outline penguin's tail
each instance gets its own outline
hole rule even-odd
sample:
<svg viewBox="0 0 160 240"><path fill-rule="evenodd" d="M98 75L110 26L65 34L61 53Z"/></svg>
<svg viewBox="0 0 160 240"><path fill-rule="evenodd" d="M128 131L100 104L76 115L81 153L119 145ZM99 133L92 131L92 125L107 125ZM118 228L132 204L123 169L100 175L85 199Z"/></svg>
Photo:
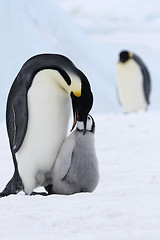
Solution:
<svg viewBox="0 0 160 240"><path fill-rule="evenodd" d="M8 182L6 186L2 192L0 192L0 198L3 197L9 196L9 195L13 194L17 194L19 192L24 190L24 187L22 181L18 172L19 171L15 171L13 176L9 182Z"/></svg>

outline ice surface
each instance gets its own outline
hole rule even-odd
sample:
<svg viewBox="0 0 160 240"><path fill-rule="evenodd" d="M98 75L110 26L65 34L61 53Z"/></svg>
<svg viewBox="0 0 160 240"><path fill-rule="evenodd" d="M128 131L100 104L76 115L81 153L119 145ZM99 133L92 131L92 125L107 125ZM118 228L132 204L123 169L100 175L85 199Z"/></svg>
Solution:
<svg viewBox="0 0 160 240"><path fill-rule="evenodd" d="M160 112L143 113L126 115L120 114L107 114L103 116L94 115L96 123L96 148L100 169L100 178L99 185L93 193L85 193L68 196L54 195L48 197L36 196L25 196L24 193L0 199L1 212L0 217L0 231L2 240L37 239L53 239L57 240L66 239L82 239L86 240L90 239L95 240L99 239L104 240L108 239L115 240L160 240L160 193L159 189L160 183L159 158L160 152L159 144L160 140L160 130L159 126L160 118ZM1 191L13 172L12 165L12 160L10 154L4 126L3 122L0 126L0 157L1 161L0 176L0 189Z"/></svg>

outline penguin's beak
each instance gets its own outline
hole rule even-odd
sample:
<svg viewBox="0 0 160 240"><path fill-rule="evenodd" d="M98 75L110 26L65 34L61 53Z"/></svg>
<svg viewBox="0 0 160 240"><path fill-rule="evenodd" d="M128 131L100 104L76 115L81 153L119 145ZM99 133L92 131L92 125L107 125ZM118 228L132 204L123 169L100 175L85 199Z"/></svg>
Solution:
<svg viewBox="0 0 160 240"><path fill-rule="evenodd" d="M76 124L77 120L77 113L73 108L73 125L71 129L71 132L73 130ZM73 103L72 101L72 105L73 107Z"/></svg>
<svg viewBox="0 0 160 240"><path fill-rule="evenodd" d="M120 60L120 62L124 63L125 61L125 59L121 57Z"/></svg>
<svg viewBox="0 0 160 240"><path fill-rule="evenodd" d="M73 113L73 127L72 125L71 132L73 130L75 126L77 121L77 117L78 105L78 97L75 96L73 92L71 92L72 105Z"/></svg>
<svg viewBox="0 0 160 240"><path fill-rule="evenodd" d="M86 130L86 126L87 118L88 114L92 107L93 102L93 98L92 91L91 93L89 82L87 86L88 87L83 88L83 84L82 83L82 88L81 95L79 97L75 96L73 92L71 92L72 105L73 111L73 119L74 117L73 125L71 131L73 130L76 124L77 120L79 121L83 121L84 125L84 129L83 134L85 134Z"/></svg>

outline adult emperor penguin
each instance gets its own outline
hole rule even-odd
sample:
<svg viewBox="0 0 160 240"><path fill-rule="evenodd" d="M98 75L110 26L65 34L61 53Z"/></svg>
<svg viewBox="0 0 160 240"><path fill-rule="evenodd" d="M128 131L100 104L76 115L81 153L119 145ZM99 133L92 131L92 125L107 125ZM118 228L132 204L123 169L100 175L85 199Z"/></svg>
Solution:
<svg viewBox="0 0 160 240"><path fill-rule="evenodd" d="M126 51L122 51L120 54L119 62L118 62L116 67L117 79L117 87L119 100L120 104L124 107L126 113L135 112L137 112L141 110L146 110L149 103L150 92L151 88L151 82L149 73L147 68L143 62L138 56L133 53Z"/></svg>
<svg viewBox="0 0 160 240"><path fill-rule="evenodd" d="M50 189L50 193L61 194L67 195L82 192L92 192L96 187L98 183L99 178L98 161L96 156L94 139L95 123L91 115L88 115L87 121L86 134L83 134L84 129L84 125L82 121L77 121L77 129L72 132L69 136L63 143L54 165L52 173L52 182L53 180L52 186Z"/></svg>
<svg viewBox="0 0 160 240"><path fill-rule="evenodd" d="M80 116L84 124L84 134L86 126L87 116L92 106L93 101L93 97L89 83L86 77L67 57L56 54L40 54L31 58L23 65L14 82L11 88L8 96L6 118L7 128L11 151L13 158L15 171L13 176L5 188L0 194L1 197L16 193L22 190L28 195L32 194L33 189L39 186L46 186L51 183L51 179L48 178L49 172L51 171L61 145L67 134L71 107L73 108L74 120L73 129L76 122L77 115Z"/></svg>

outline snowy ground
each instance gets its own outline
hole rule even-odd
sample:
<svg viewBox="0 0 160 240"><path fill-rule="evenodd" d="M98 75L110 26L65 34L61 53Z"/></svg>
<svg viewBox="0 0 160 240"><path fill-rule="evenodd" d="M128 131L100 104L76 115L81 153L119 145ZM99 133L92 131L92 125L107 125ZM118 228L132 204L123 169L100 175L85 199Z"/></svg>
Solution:
<svg viewBox="0 0 160 240"><path fill-rule="evenodd" d="M0 219L0 236L1 240L37 239L41 240L45 239L49 240L51 239L60 240L64 239L69 240L73 239L80 240L98 240L160 240L160 152L160 129L159 125L160 119L160 112L148 112L128 115L118 114L109 114L102 116L94 116L96 121L96 146L100 169L100 181L98 186L94 193L88 194L86 193L69 196L60 196L56 195L47 197L37 196L26 196L22 193L15 196L0 199L0 206L1 210ZM0 157L1 161L0 176L0 190L2 190L5 184L11 176L13 169L5 130L4 123L0 123Z"/></svg>

